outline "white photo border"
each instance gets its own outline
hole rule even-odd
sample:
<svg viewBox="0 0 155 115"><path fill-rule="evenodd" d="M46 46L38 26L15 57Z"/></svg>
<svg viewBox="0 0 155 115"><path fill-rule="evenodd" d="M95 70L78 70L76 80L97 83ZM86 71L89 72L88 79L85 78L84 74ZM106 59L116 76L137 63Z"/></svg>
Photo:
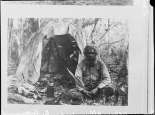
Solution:
<svg viewBox="0 0 155 115"><path fill-rule="evenodd" d="M4 2L2 2L1 5L2 6L1 11L1 47L2 51L1 55L2 65L1 71L2 95L1 97L2 101L2 112L7 113L11 112L16 113L23 113L27 112L38 113L44 113L48 112L50 114L96 114L94 113L103 114L110 114L119 113L123 114L132 113L147 113L147 59L148 29L148 17L147 19L148 13L148 8L146 7L138 6L134 7L130 6L122 7L114 6L116 7L88 6L74 6L46 5L8 5ZM128 21L129 29L129 68L128 88L129 86L128 97L128 106L98 106L64 105L47 105L13 104L7 104L7 46L7 34L8 18L30 18L28 17L39 18L96 18L108 18L126 20Z"/></svg>

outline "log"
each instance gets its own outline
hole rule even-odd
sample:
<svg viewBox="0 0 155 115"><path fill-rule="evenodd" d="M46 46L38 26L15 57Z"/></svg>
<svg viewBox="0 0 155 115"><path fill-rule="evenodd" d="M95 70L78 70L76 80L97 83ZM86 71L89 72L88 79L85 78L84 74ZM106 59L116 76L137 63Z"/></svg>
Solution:
<svg viewBox="0 0 155 115"><path fill-rule="evenodd" d="M33 99L27 98L19 94L12 93L8 93L8 103L17 104L36 104L40 102L36 102L38 101Z"/></svg>

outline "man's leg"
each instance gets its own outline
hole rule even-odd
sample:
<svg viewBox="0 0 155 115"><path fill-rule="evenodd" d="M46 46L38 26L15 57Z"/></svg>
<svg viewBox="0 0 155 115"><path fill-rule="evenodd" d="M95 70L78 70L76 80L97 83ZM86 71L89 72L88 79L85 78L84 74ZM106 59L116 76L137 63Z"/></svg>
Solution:
<svg viewBox="0 0 155 115"><path fill-rule="evenodd" d="M112 86L110 85L108 85L106 86L101 89L100 90L100 95L102 99L105 99L105 103L109 102L111 98L115 93L115 88Z"/></svg>
<svg viewBox="0 0 155 115"><path fill-rule="evenodd" d="M83 95L75 88L73 89L71 89L66 92L65 97L65 101L68 101L68 103L74 105L78 105L82 104L83 100Z"/></svg>

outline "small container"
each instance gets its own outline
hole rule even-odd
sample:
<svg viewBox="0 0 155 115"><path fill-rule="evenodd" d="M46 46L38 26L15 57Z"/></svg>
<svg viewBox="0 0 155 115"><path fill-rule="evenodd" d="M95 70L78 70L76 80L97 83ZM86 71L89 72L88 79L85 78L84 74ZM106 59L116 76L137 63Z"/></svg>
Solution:
<svg viewBox="0 0 155 115"><path fill-rule="evenodd" d="M46 93L47 97L54 97L54 83L49 83L47 89Z"/></svg>

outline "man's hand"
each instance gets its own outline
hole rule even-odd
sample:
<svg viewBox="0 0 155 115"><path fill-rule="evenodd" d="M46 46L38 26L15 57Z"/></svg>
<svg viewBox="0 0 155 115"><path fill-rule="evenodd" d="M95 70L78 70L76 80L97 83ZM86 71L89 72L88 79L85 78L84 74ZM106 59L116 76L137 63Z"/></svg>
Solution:
<svg viewBox="0 0 155 115"><path fill-rule="evenodd" d="M105 87L107 85L103 83L100 83L98 86L99 89L101 89Z"/></svg>
<svg viewBox="0 0 155 115"><path fill-rule="evenodd" d="M80 88L79 91L80 91L87 95L88 96L90 96L92 93L91 92L84 89L85 88Z"/></svg>
<svg viewBox="0 0 155 115"><path fill-rule="evenodd" d="M84 93L89 96L91 95L91 92L86 90L83 90Z"/></svg>
<svg viewBox="0 0 155 115"><path fill-rule="evenodd" d="M98 89L98 87L97 87L90 92L93 94L97 93Z"/></svg>
<svg viewBox="0 0 155 115"><path fill-rule="evenodd" d="M83 91L84 89L85 88L78 87L79 92L80 91Z"/></svg>

